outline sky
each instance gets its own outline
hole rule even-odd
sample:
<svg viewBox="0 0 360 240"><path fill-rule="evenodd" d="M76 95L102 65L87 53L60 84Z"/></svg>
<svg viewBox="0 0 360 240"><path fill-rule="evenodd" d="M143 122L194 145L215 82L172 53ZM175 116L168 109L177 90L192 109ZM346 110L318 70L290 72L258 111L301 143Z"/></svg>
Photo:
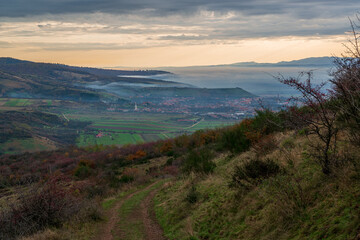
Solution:
<svg viewBox="0 0 360 240"><path fill-rule="evenodd" d="M360 0L340 1L336 0L196 0L36 0L0 0L0 56L34 61L58 63L81 66L146 68L166 66L187 66L225 64L250 61L263 62L277 62L312 57L339 55L345 50L342 44L346 42L348 37L346 33L350 30L349 18L355 18L355 14L360 10Z"/></svg>

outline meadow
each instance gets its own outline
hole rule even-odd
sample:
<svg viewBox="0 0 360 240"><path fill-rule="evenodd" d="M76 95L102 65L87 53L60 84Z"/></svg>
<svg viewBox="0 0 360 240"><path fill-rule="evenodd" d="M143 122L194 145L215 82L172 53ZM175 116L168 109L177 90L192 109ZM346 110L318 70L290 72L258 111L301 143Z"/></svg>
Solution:
<svg viewBox="0 0 360 240"><path fill-rule="evenodd" d="M94 145L110 145L123 146L129 144L136 144L169 139L185 134L189 135L199 130L206 129L213 129L234 124L236 120L214 119L207 119L202 116L179 114L151 113L133 112L115 112L107 111L101 106L84 104L68 101L41 99L1 98L0 99L0 111L7 111L26 112L30 110L37 110L50 113L55 114L60 118L67 121L72 120L78 120L91 123L88 127L84 129L74 130L78 136L75 143L79 147L84 147ZM0 151L4 153L15 154L15 153L38 150L52 149L56 148L53 143L33 136L33 138L27 139L19 139L15 138L0 145Z"/></svg>
<svg viewBox="0 0 360 240"><path fill-rule="evenodd" d="M175 114L171 115L167 114L138 113L134 112L120 113L108 112L110 113L98 114L71 113L66 115L69 119L73 119L92 122L90 128L80 133L80 135L77 141L78 146L85 146L97 144L110 145L119 145L134 144L154 141L168 139L185 134L190 134L198 130L205 129L212 129L232 124L234 123L234 121L228 120L209 120L198 117Z"/></svg>
<svg viewBox="0 0 360 240"><path fill-rule="evenodd" d="M18 108L30 106L37 106L41 105L48 106L52 106L53 104L53 100L43 99L31 99L13 98L0 98L0 107L9 107Z"/></svg>
<svg viewBox="0 0 360 240"><path fill-rule="evenodd" d="M23 139L13 139L4 143L0 145L0 152L2 152L6 154L16 154L20 152L25 152L30 150L34 152L39 151L52 150L56 148L56 146L52 143L43 138L35 137L37 138Z"/></svg>

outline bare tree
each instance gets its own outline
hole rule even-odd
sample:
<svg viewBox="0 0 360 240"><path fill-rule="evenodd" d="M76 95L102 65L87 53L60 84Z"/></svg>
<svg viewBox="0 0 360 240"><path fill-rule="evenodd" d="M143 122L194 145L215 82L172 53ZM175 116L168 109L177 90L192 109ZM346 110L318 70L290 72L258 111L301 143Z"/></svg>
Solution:
<svg viewBox="0 0 360 240"><path fill-rule="evenodd" d="M337 100L337 104L336 105L340 116L339 117L344 127L348 129L352 142L360 146L360 18L357 14L355 21L349 19L351 27L351 32L350 30L351 38L347 44L343 44L346 48L346 52L340 57L335 58L334 62L336 66L335 70L331 72L332 79L330 80L333 85L333 93Z"/></svg>
<svg viewBox="0 0 360 240"><path fill-rule="evenodd" d="M321 166L324 174L331 174L331 166L336 162L336 151L338 129L336 123L336 119L337 111L332 107L330 95L325 93L323 89L325 82L315 86L312 82L313 75L311 71L309 72L301 72L297 78L292 77L286 78L281 75L277 78L280 82L295 89L300 93L300 97L293 97L289 100L295 101L297 103L301 103L302 107L292 106L289 107L290 121L293 125L305 126L306 130L307 136L316 135L319 141L310 141L310 145L313 150L310 155L317 159Z"/></svg>

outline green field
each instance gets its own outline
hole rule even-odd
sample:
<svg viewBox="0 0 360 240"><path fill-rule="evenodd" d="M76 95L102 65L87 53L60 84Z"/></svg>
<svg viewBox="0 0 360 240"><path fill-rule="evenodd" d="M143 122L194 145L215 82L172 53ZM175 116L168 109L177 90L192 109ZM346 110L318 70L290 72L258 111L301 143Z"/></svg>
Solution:
<svg viewBox="0 0 360 240"><path fill-rule="evenodd" d="M47 143L39 139L35 138L31 138L27 139L14 139L1 144L0 147L0 152L2 152L6 154L15 154L21 152L32 152L48 150L56 148L55 147L55 146L47 144Z"/></svg>
<svg viewBox="0 0 360 240"><path fill-rule="evenodd" d="M9 99L4 105L4 106L13 107L22 107L28 105L30 105L31 104L28 99Z"/></svg>
<svg viewBox="0 0 360 240"><path fill-rule="evenodd" d="M234 121L224 120L206 120L200 117L189 116L177 114L160 114L138 113L108 113L101 115L71 113L65 115L70 119L75 119L85 121L91 121L92 123L89 129L81 133L80 137L77 140L78 146L86 146L95 144L112 145L120 145L141 143L145 142L149 142L176 137L182 134L190 134L197 130L213 128L225 126L234 123Z"/></svg>
<svg viewBox="0 0 360 240"><path fill-rule="evenodd" d="M5 107L16 108L20 108L30 106L41 106L39 105L48 106L52 106L53 104L53 100L35 99L29 99L11 98L0 98L0 106Z"/></svg>
<svg viewBox="0 0 360 240"><path fill-rule="evenodd" d="M84 121L88 121L92 123L86 130L82 131L76 141L78 146L101 145L122 145L149 142L172 138L184 134L190 134L201 129L208 129L225 126L234 123L234 121L226 120L207 120L199 116L179 114L139 113L141 112L107 112L101 111L101 113L88 106L76 105L78 107L72 108L74 105L72 102L63 102L58 100L40 99L0 98L0 111L21 111L29 107L33 109L44 107L48 110L53 109L45 107L52 107L57 110L55 114L65 116L66 119L71 119ZM25 150L30 149L36 149L29 140L22 142L10 142L3 145L3 152L11 153L15 149L19 148ZM37 145L42 146L42 144Z"/></svg>

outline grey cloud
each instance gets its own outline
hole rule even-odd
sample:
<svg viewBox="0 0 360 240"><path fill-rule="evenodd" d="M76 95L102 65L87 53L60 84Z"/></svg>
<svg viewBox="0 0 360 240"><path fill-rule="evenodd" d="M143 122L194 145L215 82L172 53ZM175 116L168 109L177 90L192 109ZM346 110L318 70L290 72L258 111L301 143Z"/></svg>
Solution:
<svg viewBox="0 0 360 240"><path fill-rule="evenodd" d="M196 12L200 9L222 12L233 11L238 11L245 15L285 14L291 12L298 15L299 17L314 18L324 14L323 10L318 12L318 8L327 7L331 13L342 11L347 15L355 9L360 7L359 0L347 0L346 3L336 0L315 0L311 1L307 0L256 0L252 1L246 0L195 0L191 1L187 0L134 0L130 1L126 0L30 0L11 0L4 4L0 8L0 17L17 17L50 14L87 13L101 12L115 14L130 14L136 12L143 11L143 14L163 15L176 14L190 14ZM325 14L330 14L327 10Z"/></svg>
<svg viewBox="0 0 360 240"><path fill-rule="evenodd" d="M11 43L3 41L0 41L0 48L10 48L14 46L11 44Z"/></svg>
<svg viewBox="0 0 360 240"><path fill-rule="evenodd" d="M187 35L184 34L180 35L170 35L162 36L156 39L161 40L205 40L209 39L209 36L192 35ZM212 37L211 39L213 39Z"/></svg>
<svg viewBox="0 0 360 240"><path fill-rule="evenodd" d="M30 43L38 49L53 50L104 50L140 48L148 46L161 46L179 44L231 43L248 38L292 36L340 35L350 28L346 17L351 16L360 8L359 0L348 0L344 2L337 0L218 0L102 0L10 0L5 4L0 3L0 33L4 36L27 37L35 36L40 37L53 36L68 37L86 34L127 35L137 35L134 39L122 44L91 43L73 44L58 43L48 44L42 44ZM21 22L35 24L22 29ZM0 42L0 48L10 46ZM147 41L141 42L140 38ZM17 22L16 27L12 24Z"/></svg>

